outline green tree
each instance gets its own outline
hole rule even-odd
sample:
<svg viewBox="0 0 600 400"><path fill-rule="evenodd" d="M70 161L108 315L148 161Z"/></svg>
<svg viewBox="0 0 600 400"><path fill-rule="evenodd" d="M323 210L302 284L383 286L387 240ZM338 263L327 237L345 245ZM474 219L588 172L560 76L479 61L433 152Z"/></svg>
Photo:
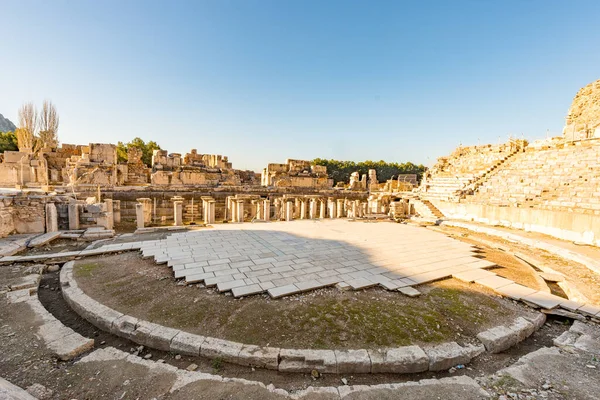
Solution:
<svg viewBox="0 0 600 400"><path fill-rule="evenodd" d="M326 166L329 176L334 179L334 185L340 182L348 182L350 178L350 174L357 171L362 175L367 174L369 169L375 169L377 173L378 182L384 182L392 178L396 178L401 174L416 174L419 182L426 168L422 165L417 165L410 162L402 163L394 163L386 162L382 160L374 162L369 160L356 163L352 161L329 160L317 158L312 161L316 165Z"/></svg>
<svg viewBox="0 0 600 400"><path fill-rule="evenodd" d="M6 151L18 151L18 141L15 132L4 132L0 134L0 153L4 153Z"/></svg>
<svg viewBox="0 0 600 400"><path fill-rule="evenodd" d="M128 148L133 147L138 148L142 150L142 162L149 167L152 167L152 156L154 150L161 150L161 148L156 142L152 141L145 142L145 141L138 137L137 137L127 143L119 142L117 144L117 156L119 162L127 162L127 154Z"/></svg>

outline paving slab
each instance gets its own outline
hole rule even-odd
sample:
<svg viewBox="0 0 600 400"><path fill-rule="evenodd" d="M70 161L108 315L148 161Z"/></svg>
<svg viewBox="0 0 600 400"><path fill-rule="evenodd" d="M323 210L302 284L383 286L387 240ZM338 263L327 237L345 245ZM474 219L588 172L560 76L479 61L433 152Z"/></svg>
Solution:
<svg viewBox="0 0 600 400"><path fill-rule="evenodd" d="M565 299L542 291L539 291L532 294L523 297L522 300L526 302L545 309L553 309L559 306Z"/></svg>
<svg viewBox="0 0 600 400"><path fill-rule="evenodd" d="M511 284L494 289L497 292L506 297L516 300L520 300L524 297L532 294L538 291L516 283Z"/></svg>
<svg viewBox="0 0 600 400"><path fill-rule="evenodd" d="M489 278L497 275L492 272L481 269L473 269L466 271L453 274L453 277L459 280L469 283L475 282L476 280Z"/></svg>
<svg viewBox="0 0 600 400"><path fill-rule="evenodd" d="M474 282L476 283L489 288L495 290L499 288L513 284L514 284L514 281L504 278L497 276L493 276L491 277L485 278L477 280Z"/></svg>

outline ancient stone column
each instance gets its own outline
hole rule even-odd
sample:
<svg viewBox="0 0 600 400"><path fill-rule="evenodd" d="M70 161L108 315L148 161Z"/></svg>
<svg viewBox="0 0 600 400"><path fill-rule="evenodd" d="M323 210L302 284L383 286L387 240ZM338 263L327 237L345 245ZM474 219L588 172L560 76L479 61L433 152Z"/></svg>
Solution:
<svg viewBox="0 0 600 400"><path fill-rule="evenodd" d="M316 219L317 213L317 199L313 198L310 199L309 212L309 218L312 219Z"/></svg>
<svg viewBox="0 0 600 400"><path fill-rule="evenodd" d="M56 207L57 206L53 203L47 203L45 209L46 207L46 232L57 232L58 230L58 215Z"/></svg>
<svg viewBox="0 0 600 400"><path fill-rule="evenodd" d="M343 218L344 216L344 200L342 199L338 199L337 202L337 218Z"/></svg>
<svg viewBox="0 0 600 400"><path fill-rule="evenodd" d="M329 211L329 218L331 218L332 219L337 217L336 201L332 198L330 198L328 199Z"/></svg>
<svg viewBox="0 0 600 400"><path fill-rule="evenodd" d="M208 201L208 220L205 222L208 224L213 224L215 223L216 213L216 200L212 199Z"/></svg>
<svg viewBox="0 0 600 400"><path fill-rule="evenodd" d="M252 203L254 204L255 208L255 219L258 220L262 220L263 216L262 207L262 200L258 199L259 200L253 200Z"/></svg>
<svg viewBox="0 0 600 400"><path fill-rule="evenodd" d="M104 200L106 211L106 229L112 230L114 227L114 221L113 204L113 200L111 199L106 199Z"/></svg>
<svg viewBox="0 0 600 400"><path fill-rule="evenodd" d="M145 219L144 214L144 204L140 203L136 203L136 218L137 228L140 229L145 227L144 223Z"/></svg>
<svg viewBox="0 0 600 400"><path fill-rule="evenodd" d="M138 198L137 201L141 204L143 205L144 224L146 225L150 225L152 221L152 200L149 198Z"/></svg>
<svg viewBox="0 0 600 400"><path fill-rule="evenodd" d="M120 200L113 200L113 221L115 224L119 224L121 221L121 209Z"/></svg>
<svg viewBox="0 0 600 400"><path fill-rule="evenodd" d="M181 200L176 200L173 202L174 206L174 225L177 226L182 226L183 224L183 201Z"/></svg>
<svg viewBox="0 0 600 400"><path fill-rule="evenodd" d="M320 206L319 211L320 211L319 218L321 219L325 219L326 213L326 201L323 199L319 199Z"/></svg>
<svg viewBox="0 0 600 400"><path fill-rule="evenodd" d="M238 210L237 203L237 199L233 198L230 199L231 214L230 212L231 218L231 222L238 222L238 213L237 215Z"/></svg>
<svg viewBox="0 0 600 400"><path fill-rule="evenodd" d="M72 230L78 230L80 225L79 216L79 207L77 203L75 202L70 202L68 205L68 211L69 229Z"/></svg>
<svg viewBox="0 0 600 400"><path fill-rule="evenodd" d="M237 200L237 217L238 221L237 222L243 223L244 221L244 200Z"/></svg>
<svg viewBox="0 0 600 400"><path fill-rule="evenodd" d="M351 202L352 206L352 210L353 218L358 218L358 206L356 201L353 201Z"/></svg>
<svg viewBox="0 0 600 400"><path fill-rule="evenodd" d="M271 215L271 211L270 200L266 199L267 200L263 200L263 220L266 221L270 221Z"/></svg>
<svg viewBox="0 0 600 400"><path fill-rule="evenodd" d="M294 204L291 200L287 200L289 201L286 201L286 211L285 220L288 221L292 221L294 218Z"/></svg>
<svg viewBox="0 0 600 400"><path fill-rule="evenodd" d="M294 201L294 216L293 214L294 219L299 219L300 217L301 208L300 205L300 200L299 198L295 198Z"/></svg>
<svg viewBox="0 0 600 400"><path fill-rule="evenodd" d="M361 206L362 217L365 217L368 213L368 206L367 202L363 202L362 201Z"/></svg>
<svg viewBox="0 0 600 400"><path fill-rule="evenodd" d="M228 220L230 218L231 214L231 206L232 208L231 201L232 197L231 196L227 196L226 199L226 204L225 211L224 220Z"/></svg>

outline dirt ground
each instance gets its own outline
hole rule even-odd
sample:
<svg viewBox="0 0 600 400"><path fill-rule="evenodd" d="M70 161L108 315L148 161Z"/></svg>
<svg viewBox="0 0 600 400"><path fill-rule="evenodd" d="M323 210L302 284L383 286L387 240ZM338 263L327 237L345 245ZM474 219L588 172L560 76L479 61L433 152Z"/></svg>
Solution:
<svg viewBox="0 0 600 400"><path fill-rule="evenodd" d="M299 348L373 348L445 342L451 340L464 343L481 331L529 312L530 309L497 296L483 288L453 280L448 280L418 287L423 294L416 298L409 298L399 293L377 288L360 291L345 291L329 288L274 300L267 295L259 295L238 299L198 285L183 286L172 277L172 271L166 265L157 265L151 260L143 260L137 252L130 252L117 255L93 258L77 261L74 270L76 279L84 292L104 304L121 312L168 326L180 328L193 333L258 345Z"/></svg>
<svg viewBox="0 0 600 400"><path fill-rule="evenodd" d="M549 267L558 272L564 275L569 286L574 288L588 299L592 304L600 304L600 276L581 264L555 256L543 250L530 248L522 244L512 242L496 237L471 231L461 228L444 226L435 228L441 231L451 235L459 240L478 245L485 253L487 259L487 254L491 255L490 261L498 262L493 258L495 253L500 255L504 254L506 258L515 258L505 253L480 242L483 241L496 244L505 248L514 253L521 253L536 261L536 265ZM513 280L518 281L518 276L512 277L508 267L504 270L493 270L498 274ZM583 249L587 246L579 246L571 245L575 247ZM523 271L523 276L525 276L526 267ZM522 235L521 230L517 234ZM503 267L509 264L502 264ZM542 236L537 234L535 237Z"/></svg>

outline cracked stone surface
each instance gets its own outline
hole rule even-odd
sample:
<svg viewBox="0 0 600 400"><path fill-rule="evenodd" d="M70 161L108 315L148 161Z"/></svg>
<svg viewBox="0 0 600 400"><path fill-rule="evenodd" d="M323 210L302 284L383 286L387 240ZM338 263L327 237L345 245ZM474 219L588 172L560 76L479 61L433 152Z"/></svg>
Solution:
<svg viewBox="0 0 600 400"><path fill-rule="evenodd" d="M231 291L237 297L266 291L274 298L342 283L350 285L354 290L380 285L391 291L448 277L458 273L492 267L493 263L476 257L476 248L439 233L407 225L388 223L370 224L336 220L307 220L284 223L254 224L230 224L216 225L211 229L172 234L167 239L142 244L142 252L145 257L153 257L157 263L167 263L173 270L176 278L183 278L189 283L203 282L208 286L216 286L220 292Z"/></svg>

